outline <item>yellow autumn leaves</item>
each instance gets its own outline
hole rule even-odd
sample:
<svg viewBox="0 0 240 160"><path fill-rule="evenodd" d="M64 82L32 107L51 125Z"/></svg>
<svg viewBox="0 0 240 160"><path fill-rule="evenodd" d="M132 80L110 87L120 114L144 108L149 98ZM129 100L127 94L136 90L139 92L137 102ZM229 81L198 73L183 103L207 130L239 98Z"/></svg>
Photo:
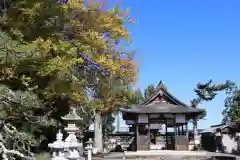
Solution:
<svg viewBox="0 0 240 160"><path fill-rule="evenodd" d="M22 49L21 53L28 54L28 50L31 50L30 54L35 55L36 59L30 58L27 60L31 62L31 66L35 65L37 75L32 75L32 70L30 75L24 77L32 80L33 82L36 76L56 76L52 81L50 86L52 92L70 92L72 98L80 101L83 97L83 88L81 79L75 80L73 78L72 72L76 64L83 64L85 60L77 56L77 51L81 54L86 55L94 62L104 69L108 70L111 74L124 80L126 84L130 84L136 81L137 70L137 66L133 60L131 54L125 50L125 45L130 43L131 38L125 24L129 22L128 13L121 10L119 6L116 6L115 8L104 11L95 6L90 6L86 7L83 0L70 0L65 4L57 4L50 0L39 0L35 2L31 0L25 0L21 7L15 5L13 9L12 7L6 15L10 18L3 23L0 24L5 27L10 36L19 40L20 38L19 44L24 43L24 46L28 46L32 49L26 47ZM8 68L6 67L3 73L14 72L14 68ZM120 53L129 54L131 58L121 57ZM19 48L15 48L15 52ZM13 75L19 75L14 73L13 73Z"/></svg>

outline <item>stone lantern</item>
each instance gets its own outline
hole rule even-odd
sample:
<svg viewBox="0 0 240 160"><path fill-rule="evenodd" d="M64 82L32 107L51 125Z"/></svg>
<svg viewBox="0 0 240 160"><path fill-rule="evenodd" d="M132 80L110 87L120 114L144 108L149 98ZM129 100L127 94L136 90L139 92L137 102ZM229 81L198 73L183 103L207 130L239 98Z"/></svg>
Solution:
<svg viewBox="0 0 240 160"><path fill-rule="evenodd" d="M92 154L93 146L93 142L91 138L88 139L90 140L86 142L87 146L84 148L88 151L87 156L88 154L88 160L92 160Z"/></svg>
<svg viewBox="0 0 240 160"><path fill-rule="evenodd" d="M61 118L67 122L67 127L64 128L68 135L66 139L65 140L65 156L70 160L78 160L82 159L83 150L82 145L80 142L79 143L76 136L76 132L80 130L79 129L76 125L76 122L82 120L82 118L81 117L77 115L76 110L75 108L71 108L70 112L65 116Z"/></svg>
<svg viewBox="0 0 240 160"><path fill-rule="evenodd" d="M64 156L64 152L65 144L63 140L63 134L59 131L56 135L56 141L50 144L48 144L48 147L52 149L53 153L52 156L53 156L52 160L67 160Z"/></svg>
<svg viewBox="0 0 240 160"><path fill-rule="evenodd" d="M236 132L236 137L240 137L240 132Z"/></svg>

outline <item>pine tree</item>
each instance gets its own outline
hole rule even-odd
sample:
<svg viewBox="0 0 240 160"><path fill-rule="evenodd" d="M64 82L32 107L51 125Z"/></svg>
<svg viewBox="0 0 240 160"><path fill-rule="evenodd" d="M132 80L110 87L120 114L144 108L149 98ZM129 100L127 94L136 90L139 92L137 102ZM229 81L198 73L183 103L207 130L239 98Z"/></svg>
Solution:
<svg viewBox="0 0 240 160"><path fill-rule="evenodd" d="M214 99L220 91L225 91L232 88L234 85L234 83L230 81L226 81L225 83L221 84L214 84L213 85L212 80L207 81L209 82L203 83L198 83L195 89L194 90L197 96L198 97L190 101L190 106L196 108L197 108L200 103L204 101L210 101ZM200 119L206 116L206 112L204 112L204 113L194 119L193 120L193 127L194 137L196 137L197 131L197 123L198 119Z"/></svg>
<svg viewBox="0 0 240 160"><path fill-rule="evenodd" d="M240 119L240 91L239 87L235 86L229 90L228 91L227 96L225 100L225 107L222 113L223 117L222 123L230 123L236 121Z"/></svg>

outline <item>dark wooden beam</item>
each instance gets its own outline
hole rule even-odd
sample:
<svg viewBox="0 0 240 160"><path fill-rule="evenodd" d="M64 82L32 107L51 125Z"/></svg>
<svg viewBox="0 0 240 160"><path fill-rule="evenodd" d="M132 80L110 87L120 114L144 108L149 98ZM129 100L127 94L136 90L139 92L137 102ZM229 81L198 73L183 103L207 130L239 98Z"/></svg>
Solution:
<svg viewBox="0 0 240 160"><path fill-rule="evenodd" d="M148 142L149 146L148 147L150 151L151 139L150 125L150 119L149 121L150 117L149 119L150 116L148 114Z"/></svg>
<svg viewBox="0 0 240 160"><path fill-rule="evenodd" d="M167 128L167 123L168 125L167 121L167 117L165 120L165 131L166 145L166 150L168 146L168 141Z"/></svg>
<svg viewBox="0 0 240 160"><path fill-rule="evenodd" d="M176 115L174 115L174 150L176 150L176 139L177 133L176 120Z"/></svg>

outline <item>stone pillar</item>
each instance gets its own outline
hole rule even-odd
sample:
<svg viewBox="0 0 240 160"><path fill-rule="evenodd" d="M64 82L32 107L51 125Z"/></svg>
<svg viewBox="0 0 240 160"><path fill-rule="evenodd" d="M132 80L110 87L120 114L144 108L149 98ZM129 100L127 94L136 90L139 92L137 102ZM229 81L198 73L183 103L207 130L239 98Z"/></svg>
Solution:
<svg viewBox="0 0 240 160"><path fill-rule="evenodd" d="M88 142L86 142L87 145L85 149L88 151L87 156L88 154L88 159L86 160L92 160L92 152L93 146L93 142L91 138L90 137Z"/></svg>

